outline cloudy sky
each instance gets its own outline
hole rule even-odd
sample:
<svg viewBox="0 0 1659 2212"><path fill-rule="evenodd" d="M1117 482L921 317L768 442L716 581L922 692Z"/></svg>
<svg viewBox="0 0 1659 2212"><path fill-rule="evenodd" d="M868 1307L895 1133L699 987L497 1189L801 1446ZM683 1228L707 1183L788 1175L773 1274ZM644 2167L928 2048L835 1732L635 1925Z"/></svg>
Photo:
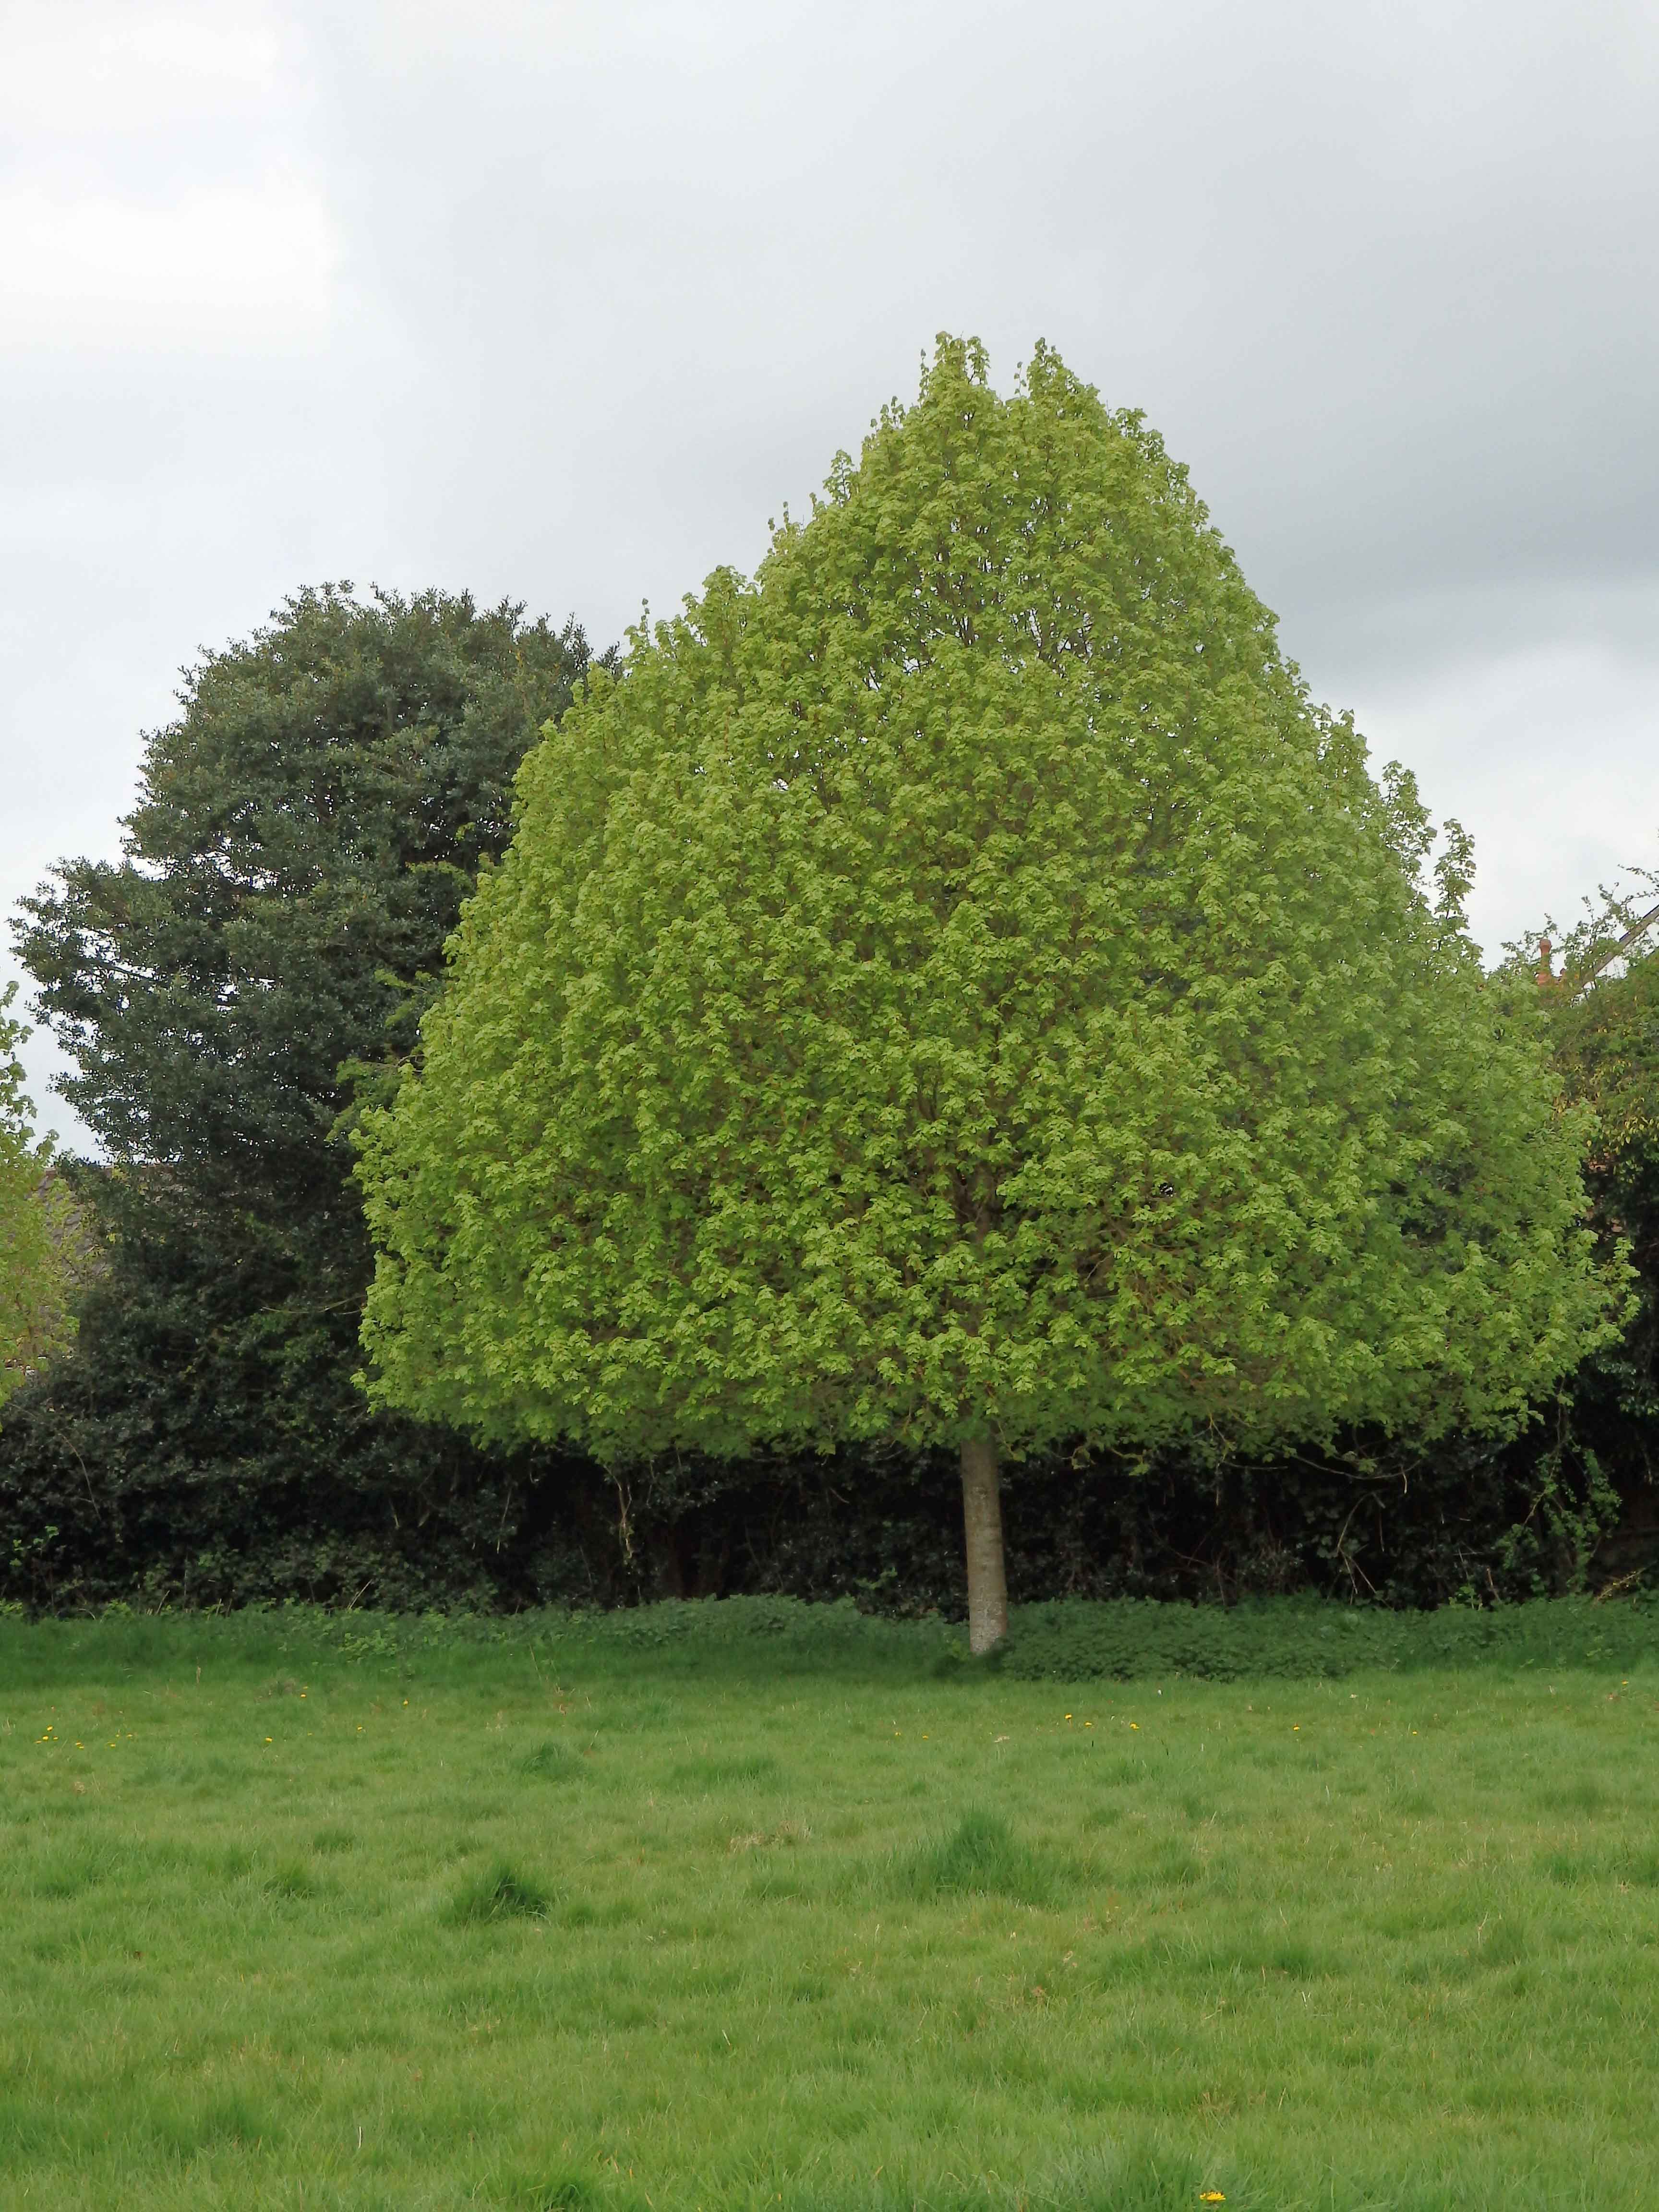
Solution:
<svg viewBox="0 0 1659 2212"><path fill-rule="evenodd" d="M1659 848L1659 15L1646 0L0 0L0 907L63 854L114 851L144 731L167 718L179 664L254 625L294 586L329 578L514 597L610 641L647 601L665 612L719 561L752 566L785 500L798 507L943 328L981 335L1004 385L1041 335L1113 404L1142 406L1182 459L1311 681L1477 837L1476 928L1490 948ZM28 1057L39 1092L53 1064L40 1038Z"/></svg>

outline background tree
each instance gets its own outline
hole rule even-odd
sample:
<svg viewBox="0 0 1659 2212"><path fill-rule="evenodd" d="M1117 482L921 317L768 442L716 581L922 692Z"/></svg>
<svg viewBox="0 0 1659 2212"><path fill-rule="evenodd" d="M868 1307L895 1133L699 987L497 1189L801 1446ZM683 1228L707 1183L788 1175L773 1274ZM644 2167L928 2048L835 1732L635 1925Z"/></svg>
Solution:
<svg viewBox="0 0 1659 2212"><path fill-rule="evenodd" d="M508 839L513 773L542 725L565 711L589 664L583 635L440 593L359 600L345 587L299 593L252 639L205 655L185 677L178 720L149 738L118 861L69 861L25 908L18 946L74 1071L62 1087L105 1151L75 1179L106 1253L106 1271L86 1295L77 1352L16 1400L0 1449L0 1510L27 1564L27 1595L100 1595L143 1579L202 1598L373 1590L404 1601L478 1578L480 1554L516 1524L524 1474L434 1431L369 1412L350 1382L370 1255L341 1123L354 1104L347 1064L372 1073L423 1001L466 890Z"/></svg>
<svg viewBox="0 0 1659 2212"><path fill-rule="evenodd" d="M16 1050L27 1033L9 1012L17 988L14 983L0 994L0 1404L72 1335L74 1328L66 1307L72 1230L69 1197L52 1170L50 1142L37 1140Z"/></svg>
<svg viewBox="0 0 1659 2212"><path fill-rule="evenodd" d="M1514 950L1516 973L1537 975L1558 1070L1568 1096L1591 1109L1596 1118L1586 1167L1592 1222L1606 1249L1626 1249L1635 1270L1635 1294L1622 1335L1589 1358L1562 1395L1555 1418L1556 1454L1564 1469L1576 1468L1605 1498L1604 1521L1612 1524L1615 1494L1625 1523L1619 1536L1603 1547L1604 1571L1638 1571L1659 1553L1659 958L1655 951L1659 878L1637 870L1635 896L1602 895L1552 951L1548 938L1533 937Z"/></svg>
<svg viewBox="0 0 1659 2212"><path fill-rule="evenodd" d="M1006 1625L999 1462L1048 1445L1143 1447L1196 1428L1247 1449L1369 1420L1393 1431L1512 1426L1597 1333L1609 1298L1580 1224L1579 1121L1557 1112L1531 994L1487 982L1461 921L1468 853L1455 838L1435 908L1417 886L1429 829L1407 781L1376 788L1351 726L1314 708L1181 471L1136 416L1112 416L1044 349L1011 402L989 391L978 348L944 341L914 410L889 410L804 526L785 525L752 587L722 572L526 763L517 841L467 909L450 988L425 1019L420 1067L363 1131L363 1174L380 1257L364 1326L377 1400L502 1441L576 1437L605 1460L891 1439L960 1457L972 1645L985 1649Z"/></svg>

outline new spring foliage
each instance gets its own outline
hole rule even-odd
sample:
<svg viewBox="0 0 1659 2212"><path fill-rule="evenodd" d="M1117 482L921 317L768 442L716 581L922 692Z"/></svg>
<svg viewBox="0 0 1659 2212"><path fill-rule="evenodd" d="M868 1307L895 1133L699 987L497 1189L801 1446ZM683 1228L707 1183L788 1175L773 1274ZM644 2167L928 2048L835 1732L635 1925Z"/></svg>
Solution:
<svg viewBox="0 0 1659 2212"><path fill-rule="evenodd" d="M64 1307L68 1273L65 1248L72 1232L69 1197L50 1174L51 1145L36 1139L16 1048L28 1034L9 1012L16 988L14 982L0 993L0 1405L34 1367L73 1335L73 1325Z"/></svg>
<svg viewBox="0 0 1659 2212"><path fill-rule="evenodd" d="M1432 903L1419 884L1429 830L1407 781L1372 781L1352 726L1314 706L1186 479L1138 416L1113 414L1043 348L1010 399L992 392L978 347L943 340L913 408L889 407L803 523L785 523L752 584L718 571L678 621L637 632L620 677L600 675L520 770L515 842L468 905L415 1070L363 1132L361 1170L380 1257L363 1330L379 1399L499 1438L574 1437L605 1456L686 1446L732 1454L771 1440L1139 1443L1202 1424L1251 1446L1364 1419L1418 1431L1502 1427L1583 1354L1608 1304L1581 1225L1580 1125L1558 1108L1524 990L1486 980L1462 922L1459 850Z"/></svg>

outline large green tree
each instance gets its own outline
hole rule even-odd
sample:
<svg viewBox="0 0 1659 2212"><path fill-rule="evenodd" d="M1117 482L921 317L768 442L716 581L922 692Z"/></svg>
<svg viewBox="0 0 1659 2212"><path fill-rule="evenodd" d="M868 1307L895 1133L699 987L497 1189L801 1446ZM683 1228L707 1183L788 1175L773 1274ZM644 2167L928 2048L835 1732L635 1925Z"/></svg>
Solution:
<svg viewBox="0 0 1659 2212"><path fill-rule="evenodd" d="M1352 726L1314 706L1180 469L1136 415L1114 415L1042 348L1012 399L990 390L979 348L944 340L914 408L884 412L855 465L842 455L809 521L781 529L753 585L718 572L681 619L649 634L525 763L515 843L468 907L416 1070L364 1131L363 1177L380 1256L364 1327L377 1400L500 1439L575 1437L605 1458L888 1437L960 1453L974 1648L1004 1632L1000 1462L1072 1441L1133 1447L1205 1427L1247 1449L1366 1421L1420 1431L1514 1424L1601 1328L1609 1295L1581 1224L1580 1122L1559 1110L1527 994L1487 981L1461 920L1465 853L1455 839L1433 904L1419 884L1430 832L1407 780L1375 784Z"/></svg>
<svg viewBox="0 0 1659 2212"><path fill-rule="evenodd" d="M352 1383L359 1314L372 1263L343 1121L422 1003L476 872L509 841L512 778L526 750L580 687L589 658L582 634L435 592L410 598L328 588L299 593L252 637L206 654L185 677L178 718L149 737L118 860L69 861L26 907L18 939L44 1012L74 1063L64 1088L104 1154L76 1179L97 1224L105 1267L86 1297L76 1352L15 1401L0 1446L0 1505L37 1598L97 1595L142 1578L206 1598L376 1589L404 1600L419 1593L398 1567L418 1524L463 1583L479 1524L503 1525L505 1477L461 1442L370 1411Z"/></svg>

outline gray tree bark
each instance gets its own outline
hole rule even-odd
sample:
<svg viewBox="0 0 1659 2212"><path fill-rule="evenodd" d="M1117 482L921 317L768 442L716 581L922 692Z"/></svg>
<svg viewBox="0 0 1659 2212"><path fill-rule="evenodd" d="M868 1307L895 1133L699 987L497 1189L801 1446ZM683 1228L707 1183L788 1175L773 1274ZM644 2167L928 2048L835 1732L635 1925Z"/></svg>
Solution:
<svg viewBox="0 0 1659 2212"><path fill-rule="evenodd" d="M1008 1613L998 1457L994 1443L988 1438L975 1438L962 1444L961 1457L969 1601L969 1650L975 1656L987 1652L1006 1638Z"/></svg>

